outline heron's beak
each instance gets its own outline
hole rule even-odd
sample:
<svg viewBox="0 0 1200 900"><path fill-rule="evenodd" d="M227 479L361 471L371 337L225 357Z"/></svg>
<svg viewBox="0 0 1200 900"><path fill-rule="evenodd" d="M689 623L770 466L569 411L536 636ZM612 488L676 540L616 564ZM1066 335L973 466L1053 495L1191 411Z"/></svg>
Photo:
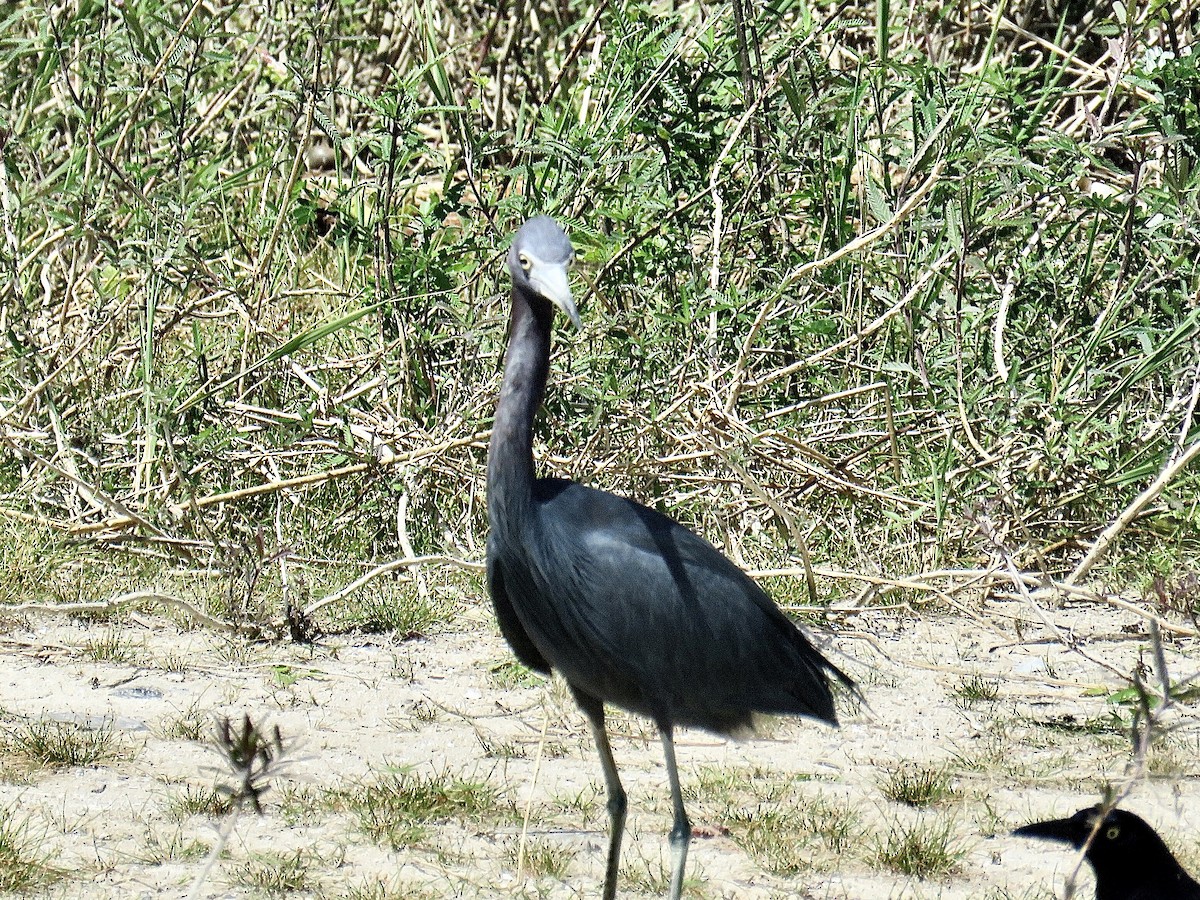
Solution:
<svg viewBox="0 0 1200 900"><path fill-rule="evenodd" d="M550 300L568 316L577 330L582 330L582 322L571 293L566 266L561 264L540 263L530 277L530 283L540 294Z"/></svg>

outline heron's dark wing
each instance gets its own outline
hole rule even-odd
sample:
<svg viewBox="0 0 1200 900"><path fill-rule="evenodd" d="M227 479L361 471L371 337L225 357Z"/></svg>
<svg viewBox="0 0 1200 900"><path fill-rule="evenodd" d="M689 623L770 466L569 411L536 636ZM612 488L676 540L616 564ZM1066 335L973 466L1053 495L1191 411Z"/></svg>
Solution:
<svg viewBox="0 0 1200 900"><path fill-rule="evenodd" d="M512 648L519 661L529 668L547 674L551 672L551 666L530 639L514 609L505 584L504 566L495 543L496 537L489 536L487 547L486 573L489 591L502 635Z"/></svg>
<svg viewBox="0 0 1200 900"><path fill-rule="evenodd" d="M753 712L801 714L835 722L829 676L844 678L750 578L706 541L669 518L629 500L567 482L544 480L537 485L538 537L529 549L529 564L522 602L514 604L531 640L568 681L595 696L660 720L724 731L749 725Z"/></svg>

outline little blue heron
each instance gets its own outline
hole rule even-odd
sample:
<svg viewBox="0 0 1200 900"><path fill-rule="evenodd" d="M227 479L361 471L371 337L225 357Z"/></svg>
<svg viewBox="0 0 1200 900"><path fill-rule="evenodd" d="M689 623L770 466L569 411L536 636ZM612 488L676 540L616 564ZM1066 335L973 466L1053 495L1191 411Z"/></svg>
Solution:
<svg viewBox="0 0 1200 900"><path fill-rule="evenodd" d="M1178 863L1162 839L1147 822L1131 812L1113 808L1106 812L1099 806L1080 810L1069 818L1039 822L1016 829L1014 835L1059 841L1085 851L1085 856L1096 875L1096 900L1200 900L1200 885Z"/></svg>
<svg viewBox="0 0 1200 900"><path fill-rule="evenodd" d="M510 336L488 455L487 582L502 633L523 665L542 673L560 672L589 723L604 772L611 826L603 898L614 899L627 803L605 728L605 702L652 719L660 733L673 804L671 898L680 896L691 828L683 805L672 734L682 724L726 735L751 728L755 713L802 715L837 725L830 685L831 675L852 688L852 680L822 656L755 582L705 540L662 514L630 500L562 479L534 477L532 426L547 382L553 306L559 307L579 329L581 322L568 285L568 268L575 256L570 240L554 220L541 215L526 222L518 232L506 259L513 283Z"/></svg>

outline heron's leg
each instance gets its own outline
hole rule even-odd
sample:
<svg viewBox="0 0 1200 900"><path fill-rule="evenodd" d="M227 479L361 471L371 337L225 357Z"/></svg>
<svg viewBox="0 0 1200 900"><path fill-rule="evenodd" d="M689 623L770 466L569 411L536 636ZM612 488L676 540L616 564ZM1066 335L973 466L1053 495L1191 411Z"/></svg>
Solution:
<svg viewBox="0 0 1200 900"><path fill-rule="evenodd" d="M599 755L606 783L607 805L610 821L610 839L602 900L615 900L620 853L627 808L627 797L620 780L605 727L603 702L572 687L573 693L581 709L587 718Z"/></svg>
<svg viewBox="0 0 1200 900"><path fill-rule="evenodd" d="M687 854L691 835L691 826L685 811L675 756L672 730L670 726L665 726L659 726L672 798L674 822L670 837L673 861L672 874L669 896L670 900L679 900L681 894Z"/></svg>

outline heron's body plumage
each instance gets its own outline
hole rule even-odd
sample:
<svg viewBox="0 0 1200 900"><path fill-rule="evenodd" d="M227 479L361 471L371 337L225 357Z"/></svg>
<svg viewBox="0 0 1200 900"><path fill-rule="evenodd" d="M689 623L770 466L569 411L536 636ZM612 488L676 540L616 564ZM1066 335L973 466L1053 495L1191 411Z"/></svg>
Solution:
<svg viewBox="0 0 1200 900"><path fill-rule="evenodd" d="M671 898L679 899L690 834L675 761L673 728L686 724L725 734L747 728L757 713L803 715L836 724L830 680L852 681L827 661L756 583L705 540L664 515L631 500L565 480L535 478L532 450L534 418L541 404L548 374L553 303L579 324L565 271L575 253L563 231L550 218L536 217L521 227L507 258L513 281L511 325L501 390L488 451L488 584L500 629L521 663L544 673L561 672L589 722L604 771L611 828L603 898L614 899L626 802L605 728L605 703L650 717L660 730L674 810Z"/></svg>
<svg viewBox="0 0 1200 900"><path fill-rule="evenodd" d="M513 647L524 649L523 663L538 670L557 669L574 688L660 723L693 726L724 734L751 727L753 714L797 714L837 722L826 674L837 674L755 582L701 537L660 513L628 499L563 480L539 479L534 485L530 513L517 535L496 526L489 541L489 583L503 633Z"/></svg>

